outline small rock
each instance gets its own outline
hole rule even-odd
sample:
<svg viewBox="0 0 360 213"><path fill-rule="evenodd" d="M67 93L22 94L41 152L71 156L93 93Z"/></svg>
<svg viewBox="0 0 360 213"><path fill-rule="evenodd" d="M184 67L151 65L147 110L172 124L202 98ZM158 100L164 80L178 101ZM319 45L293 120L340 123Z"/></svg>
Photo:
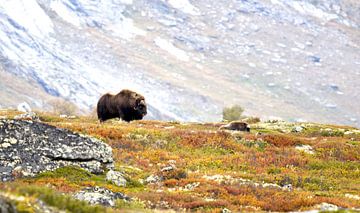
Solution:
<svg viewBox="0 0 360 213"><path fill-rule="evenodd" d="M40 121L39 117L35 114L37 113L31 112L26 112L28 113L21 114L14 117L14 119L20 119L29 120Z"/></svg>
<svg viewBox="0 0 360 213"><path fill-rule="evenodd" d="M83 190L79 192L74 195L74 198L80 200L85 201L92 205L96 205L98 204L106 206L115 206L115 203L116 199L122 199L126 201L130 201L132 199L122 193L117 192L115 193L107 189L99 187L88 187Z"/></svg>
<svg viewBox="0 0 360 213"><path fill-rule="evenodd" d="M295 126L292 130L292 132L299 133L303 132L304 129L305 131L305 127L301 126Z"/></svg>
<svg viewBox="0 0 360 213"><path fill-rule="evenodd" d="M200 182L193 182L195 183L190 183L186 185L185 186L184 188L189 191L191 191L200 185Z"/></svg>
<svg viewBox="0 0 360 213"><path fill-rule="evenodd" d="M351 199L360 200L360 196L358 195L349 194L345 194L345 198L346 197Z"/></svg>
<svg viewBox="0 0 360 213"><path fill-rule="evenodd" d="M221 213L231 213L232 211L226 208L223 208L221 211Z"/></svg>
<svg viewBox="0 0 360 213"><path fill-rule="evenodd" d="M156 175L151 175L145 179L145 183L156 183L160 182L162 178Z"/></svg>
<svg viewBox="0 0 360 213"><path fill-rule="evenodd" d="M176 127L174 126L168 126L164 127L164 129L174 129Z"/></svg>
<svg viewBox="0 0 360 213"><path fill-rule="evenodd" d="M0 147L5 148L6 148L11 146L11 144L6 142L1 144L0 143Z"/></svg>
<svg viewBox="0 0 360 213"><path fill-rule="evenodd" d="M355 133L352 131L347 131L343 133L345 134L343 135L351 135Z"/></svg>
<svg viewBox="0 0 360 213"><path fill-rule="evenodd" d="M4 139L5 142L9 142L11 145L12 143L12 145L17 143L17 140L14 138L10 138L8 139Z"/></svg>
<svg viewBox="0 0 360 213"><path fill-rule="evenodd" d="M175 169L175 166L174 165L170 165L161 169L161 172L167 172Z"/></svg>
<svg viewBox="0 0 360 213"><path fill-rule="evenodd" d="M283 190L292 191L293 187L292 188L292 184L287 184L282 187Z"/></svg>
<svg viewBox="0 0 360 213"><path fill-rule="evenodd" d="M73 119L78 118L74 115L69 115L71 116L64 114L62 114L58 117L63 118Z"/></svg>
<svg viewBox="0 0 360 213"><path fill-rule="evenodd" d="M339 207L333 204L327 203L322 203L318 205L318 209L319 207L321 211L338 211L339 209Z"/></svg>
<svg viewBox="0 0 360 213"><path fill-rule="evenodd" d="M298 145L294 148L300 151L302 151L309 154L315 154L315 152L314 152L312 147L309 145Z"/></svg>
<svg viewBox="0 0 360 213"><path fill-rule="evenodd" d="M106 179L107 181L111 181L113 183L118 186L123 186L125 187L127 183L126 179L124 178L123 173L116 171L110 170L106 175Z"/></svg>

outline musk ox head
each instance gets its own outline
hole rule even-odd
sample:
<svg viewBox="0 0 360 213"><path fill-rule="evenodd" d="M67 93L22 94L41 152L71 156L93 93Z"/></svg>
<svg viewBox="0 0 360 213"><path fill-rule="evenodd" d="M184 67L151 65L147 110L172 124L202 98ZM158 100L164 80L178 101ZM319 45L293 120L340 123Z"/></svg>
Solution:
<svg viewBox="0 0 360 213"><path fill-rule="evenodd" d="M141 120L147 113L147 108L144 96L141 95L133 91L129 90L123 90L115 95L107 94L103 95L99 100L97 106L97 112L99 120L102 122L108 119L115 118L119 118L123 120L128 122L134 120Z"/></svg>
<svg viewBox="0 0 360 213"><path fill-rule="evenodd" d="M134 113L138 114L140 118L141 115L141 118L145 116L147 113L147 108L146 103L144 97L138 94L137 93L137 97L135 99L135 103L133 109L134 109Z"/></svg>

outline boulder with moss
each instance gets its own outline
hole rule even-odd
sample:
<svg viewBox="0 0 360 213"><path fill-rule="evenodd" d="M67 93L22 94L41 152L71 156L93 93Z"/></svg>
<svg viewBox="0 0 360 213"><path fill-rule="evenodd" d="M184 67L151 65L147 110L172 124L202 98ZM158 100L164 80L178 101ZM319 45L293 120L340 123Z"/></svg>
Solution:
<svg viewBox="0 0 360 213"><path fill-rule="evenodd" d="M78 166L96 174L105 172L104 170L113 168L113 160L111 147L99 140L94 138L83 136L68 130L57 128L53 126L38 122L22 120L6 120L4 119L0 121L0 180L5 181L11 180L17 177L30 176L34 176L39 173L45 171L51 171L64 166Z"/></svg>

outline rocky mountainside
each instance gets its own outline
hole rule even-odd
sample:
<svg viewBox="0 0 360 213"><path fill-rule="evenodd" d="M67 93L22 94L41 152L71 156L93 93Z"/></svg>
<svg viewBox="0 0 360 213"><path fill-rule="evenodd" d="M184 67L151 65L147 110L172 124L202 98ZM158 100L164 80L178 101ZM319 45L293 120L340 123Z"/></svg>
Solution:
<svg viewBox="0 0 360 213"><path fill-rule="evenodd" d="M360 112L357 106L360 102L360 69L360 14L360 2L353 0L289 0L229 0L211 1L167 0L135 1L129 0L107 1L67 0L15 0L3 2L0 6L0 76L7 75L17 87L11 89L1 77L0 88L7 88L7 92L0 91L0 104L4 107L14 106L15 102L28 101L33 108L49 108L51 95L76 103L83 110L92 110L99 96L105 92L117 92L124 88L130 88L144 94L150 106L149 118L173 119L184 121L213 121L221 119L221 111L224 106L239 104L245 108L247 114L266 118L274 116L293 121L314 121L354 125L360 125ZM40 89L40 93L27 90L28 84Z"/></svg>

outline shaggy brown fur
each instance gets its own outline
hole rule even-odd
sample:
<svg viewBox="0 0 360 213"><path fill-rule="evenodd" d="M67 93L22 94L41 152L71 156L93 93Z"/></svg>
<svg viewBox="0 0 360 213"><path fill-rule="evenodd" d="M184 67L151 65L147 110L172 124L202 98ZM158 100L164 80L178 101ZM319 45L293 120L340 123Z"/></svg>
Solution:
<svg viewBox="0 0 360 213"><path fill-rule="evenodd" d="M130 90L123 90L115 95L107 94L103 95L99 100L97 106L97 111L98 119L102 122L109 119L114 118L119 118L128 122L135 120L141 120L147 113L147 107L145 102L145 98L141 95L137 93Z"/></svg>
<svg viewBox="0 0 360 213"><path fill-rule="evenodd" d="M239 121L234 121L232 122L228 123L230 124L223 125L218 129L220 130L225 129L230 130L243 131L250 132L250 128L247 123Z"/></svg>

